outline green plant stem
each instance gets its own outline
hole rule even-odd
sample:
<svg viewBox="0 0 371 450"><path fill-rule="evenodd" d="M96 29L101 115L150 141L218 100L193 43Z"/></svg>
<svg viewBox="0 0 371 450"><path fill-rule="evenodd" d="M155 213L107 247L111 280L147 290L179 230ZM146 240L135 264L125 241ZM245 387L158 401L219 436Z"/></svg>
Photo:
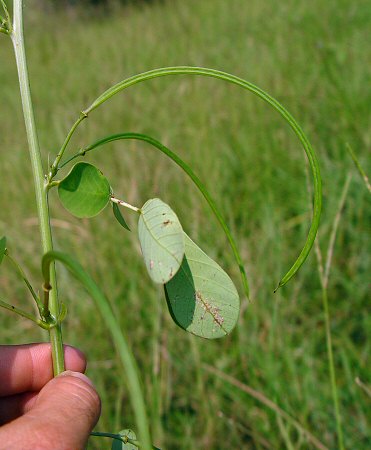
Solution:
<svg viewBox="0 0 371 450"><path fill-rule="evenodd" d="M129 438L129 437L118 434L106 432L91 432L90 434L91 436L100 437L106 437L118 440L124 443L128 443L134 445L139 448L142 446L140 442L136 440L132 439ZM154 450L159 450L157 447L153 446L150 448Z"/></svg>
<svg viewBox="0 0 371 450"><path fill-rule="evenodd" d="M325 265L323 269L323 273L322 284L325 289L327 289L329 280L330 272L334 250L337 233L340 224L341 216L349 189L350 184L353 176L349 173L346 178L340 199L335 217L333 221L331 230L327 252Z"/></svg>
<svg viewBox="0 0 371 450"><path fill-rule="evenodd" d="M343 187L335 217L333 221L326 257L325 267L323 265L322 254L318 242L316 242L316 250L318 261L318 266L322 292L323 311L325 323L326 343L329 374L336 424L338 444L340 450L344 450L344 443L342 427L342 423L340 409L340 405L336 380L336 374L333 353L333 346L332 342L328 294L328 288L331 265L337 233L340 222L342 210L343 210L348 192L352 176L348 174Z"/></svg>
<svg viewBox="0 0 371 450"><path fill-rule="evenodd" d="M105 437L120 441L124 443L126 443L128 442L128 438L124 435L116 434L117 433L103 432L94 432L94 431L90 433L90 436L99 437Z"/></svg>
<svg viewBox="0 0 371 450"><path fill-rule="evenodd" d="M39 298L35 292L22 268L20 266L13 257L10 256L8 250L5 250L5 255L9 260L12 264L25 283L31 294L36 303L39 310L41 312L43 311L43 307L42 303Z"/></svg>
<svg viewBox="0 0 371 450"><path fill-rule="evenodd" d="M52 251L44 255L42 262L42 270L45 286L49 286L50 282L50 269L54 261L61 261L70 271L84 286L93 299L106 325L110 332L127 377L127 382L142 445L144 450L149 450L152 448L146 409L136 363L125 337L115 316L113 313L108 301L96 284L77 262L67 255L56 251Z"/></svg>
<svg viewBox="0 0 371 450"><path fill-rule="evenodd" d="M30 320L38 325L42 328L46 329L50 329L50 325L42 320L35 317L31 314L8 303L1 300L0 301L0 307L4 308L21 316L29 320Z"/></svg>
<svg viewBox="0 0 371 450"><path fill-rule="evenodd" d="M37 207L43 252L45 253L53 249L49 212L47 194L47 190L44 185L44 176L39 145L35 123L32 104L23 35L23 19L22 14L23 4L23 0L14 0L13 5L14 22L10 36L12 39L15 55L18 73L21 98L31 161L36 197ZM64 370L64 358L62 338L60 324L49 331L52 348L53 368L55 376ZM50 313L55 318L59 316L59 306L56 285L56 279L55 268L51 269L51 283L54 288L50 300Z"/></svg>
<svg viewBox="0 0 371 450"><path fill-rule="evenodd" d="M346 146L347 150L351 157L359 173L363 179L367 189L368 189L369 193L371 193L371 187L368 176L367 176L360 163L356 155L351 146L347 143Z"/></svg>
<svg viewBox="0 0 371 450"><path fill-rule="evenodd" d="M5 19L6 27L8 33L7 34L11 31L12 27L10 15L8 11L8 9L6 5L4 0L0 0L0 2L4 11L5 15Z"/></svg>
<svg viewBox="0 0 371 450"><path fill-rule="evenodd" d="M322 252L318 240L315 241L315 250L317 258L317 264L322 293L322 299L325 328L326 342L328 366L332 398L333 402L336 425L338 445L340 450L344 450L344 445L341 416L340 411L340 406L336 381L336 374L333 353L331 330L328 296L328 285L333 253L338 229L342 213L352 177L348 174L345 181L340 198L336 214L332 224L328 248L327 250L325 267L323 261ZM307 177L308 180L308 172Z"/></svg>
<svg viewBox="0 0 371 450"><path fill-rule="evenodd" d="M83 120L87 118L87 114L83 113L80 113L80 116L76 121L67 135L63 144L55 160L51 166L47 181L48 181L48 186L52 185L51 181L57 172L59 163L72 136L75 131L79 125Z"/></svg>
<svg viewBox="0 0 371 450"><path fill-rule="evenodd" d="M371 391L370 387L366 385L366 384L361 381L359 377L356 377L355 382L368 396L369 397L371 398Z"/></svg>
<svg viewBox="0 0 371 450"><path fill-rule="evenodd" d="M330 317L328 301L328 292L327 288L323 286L322 289L322 299L324 315L326 335L326 342L328 358L328 364L330 379L331 389L334 406L338 443L340 450L344 450L345 449L344 445L340 410L338 392L336 382L336 378L334 360L333 354L330 321Z"/></svg>

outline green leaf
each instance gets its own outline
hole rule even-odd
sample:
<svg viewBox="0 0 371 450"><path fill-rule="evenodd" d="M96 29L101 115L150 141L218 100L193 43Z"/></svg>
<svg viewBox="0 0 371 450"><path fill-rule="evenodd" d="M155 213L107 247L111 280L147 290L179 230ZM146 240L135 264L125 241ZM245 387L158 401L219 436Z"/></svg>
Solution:
<svg viewBox="0 0 371 450"><path fill-rule="evenodd" d="M6 248L6 238L5 236L0 239L0 265L2 262L3 258L5 254Z"/></svg>
<svg viewBox="0 0 371 450"><path fill-rule="evenodd" d="M115 217L122 227L129 231L131 231L124 218L117 203L112 203L113 211Z"/></svg>
<svg viewBox="0 0 371 450"><path fill-rule="evenodd" d="M107 180L101 172L93 165L83 162L79 162L73 167L69 173L58 185L58 193L62 204L70 213L79 218L93 217L103 210L109 201L111 193L110 186Z"/></svg>
<svg viewBox="0 0 371 450"><path fill-rule="evenodd" d="M209 339L219 338L230 333L236 324L239 315L240 303L238 293L232 281L219 265L204 253L185 233L185 256L179 271L165 286L165 293L170 313L175 322L182 328L195 335Z"/></svg>
<svg viewBox="0 0 371 450"><path fill-rule="evenodd" d="M96 141L92 144L79 150L79 152L72 157L75 158L81 156L110 142L118 140L136 139L150 144L166 155L178 165L190 178L202 194L209 205L224 231L229 242L239 268L242 280L243 287L247 298L249 298L249 287L246 274L238 247L228 226L217 206L204 184L193 171L190 166L171 150L155 139L147 135L136 133L128 132L110 135ZM62 167L71 160L68 160L60 167Z"/></svg>
<svg viewBox="0 0 371 450"><path fill-rule="evenodd" d="M140 243L147 270L151 278L155 283L164 284L170 280L178 271L181 265L183 259L185 248L183 230L178 218L175 213L169 206L159 199L155 198L147 201L141 210L138 226L138 231Z"/></svg>
<svg viewBox="0 0 371 450"><path fill-rule="evenodd" d="M112 445L111 450L138 450L138 447L134 445L129 443L125 443L116 439L114 439L112 443ZM125 436L132 440L137 440L136 435L133 430L128 429L124 429L118 433L120 436L125 437Z"/></svg>

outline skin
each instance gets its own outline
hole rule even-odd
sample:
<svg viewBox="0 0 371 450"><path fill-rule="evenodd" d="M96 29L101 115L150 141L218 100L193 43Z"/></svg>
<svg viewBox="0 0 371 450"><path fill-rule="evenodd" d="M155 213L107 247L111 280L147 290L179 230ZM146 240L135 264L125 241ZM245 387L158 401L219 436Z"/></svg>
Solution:
<svg viewBox="0 0 371 450"><path fill-rule="evenodd" d="M50 344L29 344L17 346L0 346L0 450L22 450L26 449L41 450L47 449L62 450L83 450L90 432L96 424L100 414L100 399L91 381L83 373L86 367L86 361L84 356L79 350L65 345L65 358L67 371L55 378L53 376Z"/></svg>

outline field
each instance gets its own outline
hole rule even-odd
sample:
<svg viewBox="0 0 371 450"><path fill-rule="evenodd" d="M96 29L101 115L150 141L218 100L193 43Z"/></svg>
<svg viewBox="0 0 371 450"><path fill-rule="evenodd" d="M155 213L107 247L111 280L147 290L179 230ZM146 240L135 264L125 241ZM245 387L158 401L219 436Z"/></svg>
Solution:
<svg viewBox="0 0 371 450"><path fill-rule="evenodd" d="M27 51L36 119L45 163L54 157L77 114L109 86L131 75L157 67L179 65L207 66L233 73L260 86L284 104L306 132L318 156L323 179L323 211L317 248L290 284L273 294L276 284L297 256L305 239L311 216L311 187L305 156L294 134L275 111L253 95L216 80L183 76L156 80L130 88L90 116L73 139L70 151L111 133L129 131L150 134L183 157L205 183L221 209L238 242L251 285L251 301L243 297L238 268L221 229L203 198L173 163L144 143L114 143L88 157L110 180L116 195L140 207L147 199L158 196L176 211L188 234L226 269L241 292L241 314L237 330L223 340L207 341L188 335L170 320L162 290L151 284L140 256L135 215L126 214L133 233L128 233L112 220L109 210L90 220L73 219L61 206L54 191L51 195L55 247L76 257L108 296L128 338L140 368L155 444L162 449L320 449L308 436L306 429L328 449L339 448L329 371L323 299L328 296L333 351L345 449L370 449L370 319L369 310L370 236L370 196L346 148L349 143L367 173L371 174L369 116L371 98L368 65L371 55L368 35L371 13L367 0L312 0L264 0L163 0L105 10L68 9L56 12L42 9L35 0L28 0L25 7ZM28 154L11 43L0 34L0 236L6 234L11 247L37 287L41 286L39 237ZM89 359L88 373L100 392L104 407L97 430L114 431L135 426L122 369L107 331L90 298L62 267L58 267L61 297L69 311L63 327L64 341L82 349ZM46 339L45 334L5 311L0 311L0 342L14 344ZM0 296L31 310L32 306L24 287L6 264L1 267ZM328 248L332 252L328 290L321 289L318 256L320 252L325 264ZM90 438L90 449L110 448L109 441Z"/></svg>

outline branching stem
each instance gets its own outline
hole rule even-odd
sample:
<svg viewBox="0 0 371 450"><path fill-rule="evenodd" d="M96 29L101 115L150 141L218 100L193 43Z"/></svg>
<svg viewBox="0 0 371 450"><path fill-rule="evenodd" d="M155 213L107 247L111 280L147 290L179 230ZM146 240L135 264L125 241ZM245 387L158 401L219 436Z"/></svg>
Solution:
<svg viewBox="0 0 371 450"><path fill-rule="evenodd" d="M94 432L94 431L90 433L91 436L100 437L107 437L113 439L118 440L126 444L126 443L131 444L137 447L137 448L141 448L142 446L140 442L138 440L132 439L125 435L115 434L116 433L102 432ZM156 447L151 446L152 450L161 450Z"/></svg>
<svg viewBox="0 0 371 450"><path fill-rule="evenodd" d="M8 259L11 263L17 272L21 277L25 283L32 296L35 301L40 312L41 314L43 310L42 304L39 297L34 290L26 275L21 267L13 257L11 257L8 250L6 250L4 254Z"/></svg>
<svg viewBox="0 0 371 450"><path fill-rule="evenodd" d="M44 329L49 330L51 329L51 325L49 323L45 322L42 320L35 317L31 314L6 302L2 300L0 300L0 307L4 308L19 315L35 323Z"/></svg>
<svg viewBox="0 0 371 450"><path fill-rule="evenodd" d="M51 166L50 171L48 175L47 180L48 185L50 185L53 178L56 174L58 170L58 166L60 161L71 138L77 128L82 121L88 117L87 113L81 112L79 117L71 128L71 129L67 135L63 144L60 150L57 155L55 160Z"/></svg>
<svg viewBox="0 0 371 450"><path fill-rule="evenodd" d="M13 7L14 21L10 35L12 39L18 72L19 82L22 104L31 161L35 190L41 237L43 252L45 253L53 249L47 193L47 190L44 184L44 173L42 165L39 145L33 110L24 43L23 30L23 0L13 0ZM50 329L50 339L52 346L52 353L54 374L56 375L64 371L64 357L61 330L60 324ZM53 265L51 272L51 283L54 288L51 293L50 300L50 311L53 317L59 317L59 304L57 294L55 269Z"/></svg>

